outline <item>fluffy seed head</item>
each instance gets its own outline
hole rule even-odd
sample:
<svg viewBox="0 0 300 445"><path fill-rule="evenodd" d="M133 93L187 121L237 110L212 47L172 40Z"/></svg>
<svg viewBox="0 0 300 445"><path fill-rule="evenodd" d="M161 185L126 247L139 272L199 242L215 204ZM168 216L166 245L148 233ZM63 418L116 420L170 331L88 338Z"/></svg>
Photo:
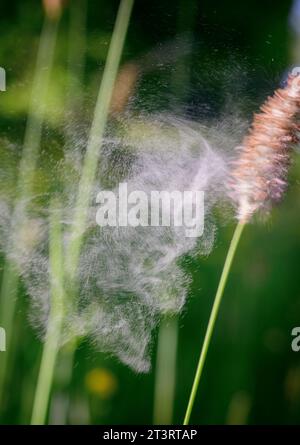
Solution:
<svg viewBox="0 0 300 445"><path fill-rule="evenodd" d="M241 221L248 221L255 212L262 209L269 209L272 204L281 200L287 184L287 173L290 161L290 147L299 141L298 132L297 119L300 108L300 75L294 70L289 76L285 88L277 89L273 95L261 106L259 113L255 114L252 125L241 146L236 148L240 151L238 158L233 164L233 169L229 183L229 192L231 197L237 205L237 218Z"/></svg>

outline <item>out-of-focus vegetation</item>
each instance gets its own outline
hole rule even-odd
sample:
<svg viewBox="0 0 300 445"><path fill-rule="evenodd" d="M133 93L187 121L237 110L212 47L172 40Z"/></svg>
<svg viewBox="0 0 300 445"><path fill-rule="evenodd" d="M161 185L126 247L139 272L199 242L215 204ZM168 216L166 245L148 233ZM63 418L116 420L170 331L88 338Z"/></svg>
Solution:
<svg viewBox="0 0 300 445"><path fill-rule="evenodd" d="M144 0L135 2L111 107L112 120L130 105L134 113L167 110L198 121L212 119L222 125L222 120L241 113L248 120L261 102L284 78L287 69L298 61L296 32L291 29L289 17L293 2L250 1L166 0ZM212 424L216 423L283 424L298 423L300 419L300 354L291 350L291 329L300 325L300 288L298 278L298 267L300 260L300 167L299 154L295 153L290 179L290 188L284 202L274 210L267 222L251 224L245 231L224 298L192 417L191 423ZM35 194L51 189L52 174L48 170L49 158L60 159L68 133L80 136L91 120L119 1L68 0L64 6L60 20L46 108L41 145L41 154L34 178ZM151 373L138 375L112 358L98 352L87 342L82 343L76 352L72 381L67 389L60 386L64 366L58 369L50 406L49 423L65 422L60 416L68 403L68 423L151 423L153 419L156 337L152 351L153 365ZM3 0L0 7L1 42L0 63L7 71L7 91L0 94L0 161L7 173L0 181L2 195L14 189L17 169L16 161L21 154L38 44L44 18L42 3L33 0L12 2ZM182 421L213 298L233 227L220 224L214 249L208 257L190 260L187 266L193 276L189 299L179 321L179 328L174 423ZM28 321L28 299L21 283L19 290L7 381L0 411L2 423L29 423L42 346ZM2 255L0 267L5 263Z"/></svg>

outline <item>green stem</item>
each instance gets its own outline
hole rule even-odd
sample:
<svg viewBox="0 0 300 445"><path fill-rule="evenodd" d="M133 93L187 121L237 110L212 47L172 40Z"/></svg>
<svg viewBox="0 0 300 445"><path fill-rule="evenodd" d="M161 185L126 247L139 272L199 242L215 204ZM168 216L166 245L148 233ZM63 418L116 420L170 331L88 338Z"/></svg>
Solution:
<svg viewBox="0 0 300 445"><path fill-rule="evenodd" d="M12 218L10 239L8 241L7 251L10 253L16 252L18 248L18 235L21 229L26 224L25 205L28 201L31 195L32 181L36 166L39 151L43 121L46 104L46 96L50 78L54 55L54 51L57 33L58 22L46 18L44 24L41 34L33 82L32 86L32 90L25 133L23 150L19 168L19 174L16 191L16 200ZM15 265L7 258L3 269L0 302L0 325L6 329L6 340L7 352L1 357L0 376L0 400L2 403L3 390L5 382L7 368L11 353L11 349L10 345L13 331L13 322L17 297L19 280L18 279L18 272Z"/></svg>
<svg viewBox="0 0 300 445"><path fill-rule="evenodd" d="M156 364L154 399L154 425L165 425L172 424L174 399L176 380L176 362L177 354L178 332L178 317L176 316L163 318L159 331Z"/></svg>
<svg viewBox="0 0 300 445"><path fill-rule="evenodd" d="M115 24L109 49L101 83L96 105L85 157L78 190L77 200L74 213L73 227L70 239L71 239L66 255L68 279L72 281L75 279L86 222L93 184L96 174L104 132L106 125L109 111L109 107L118 70L129 22L134 0L121 0Z"/></svg>
<svg viewBox="0 0 300 445"><path fill-rule="evenodd" d="M220 305L231 267L239 241L245 225L246 224L240 221L237 225L231 241L221 276L212 309L207 328L195 376L189 400L183 424L188 426L196 395L201 377L207 354L218 313Z"/></svg>
<svg viewBox="0 0 300 445"><path fill-rule="evenodd" d="M49 249L50 275L50 288L51 296L50 305L51 305L45 341L43 349L38 379L34 401L31 423L33 425L40 425L45 424L55 365L59 348L59 344L64 314L63 266L63 257L60 218L60 211L53 205L51 209L50 222Z"/></svg>
<svg viewBox="0 0 300 445"><path fill-rule="evenodd" d="M129 23L134 0L121 0L113 32L101 82L88 142L79 185L73 220L73 227L71 233L70 242L66 250L66 273L65 282L70 289L68 297L72 306L76 290L76 274L87 217L89 207L91 199L91 193L96 174L99 159L101 150L102 141L108 117L110 103L124 45ZM74 339L68 350L69 360L68 359L69 366L73 366L73 359L78 342L78 339ZM72 376L72 371L67 374Z"/></svg>
<svg viewBox="0 0 300 445"><path fill-rule="evenodd" d="M66 111L71 124L70 134L71 134L73 141L77 131L77 126L82 118L82 113L79 111L83 109L83 97L82 90L84 82L85 60L85 53L86 47L85 34L87 10L87 0L73 0L70 4L70 16L69 45L68 80L68 88L66 102Z"/></svg>
<svg viewBox="0 0 300 445"><path fill-rule="evenodd" d="M70 4L70 16L69 45L68 88L66 100L66 110L67 116L70 122L67 135L69 139L70 149L75 139L79 137L78 128L82 118L82 114L78 111L83 109L83 91L86 41L85 40L85 35L87 12L87 0L73 0ZM60 404L60 424L66 424L68 419L69 404L70 398L70 385L72 374L73 363L77 340L76 338L73 343L69 343L60 349L57 360L58 365L55 371L54 379L55 391L51 399L49 409L49 416L55 410L56 396L64 398L65 403Z"/></svg>
<svg viewBox="0 0 300 445"><path fill-rule="evenodd" d="M42 133L42 129L46 107L46 101L51 74L54 57L54 53L57 35L58 25L58 21L46 18L41 35L40 45L38 50L37 61L33 80L33 84L29 107L27 124L24 139L24 144L19 169L19 174L17 190L17 200L21 201L31 196L33 174L35 173L35 169L37 162Z"/></svg>

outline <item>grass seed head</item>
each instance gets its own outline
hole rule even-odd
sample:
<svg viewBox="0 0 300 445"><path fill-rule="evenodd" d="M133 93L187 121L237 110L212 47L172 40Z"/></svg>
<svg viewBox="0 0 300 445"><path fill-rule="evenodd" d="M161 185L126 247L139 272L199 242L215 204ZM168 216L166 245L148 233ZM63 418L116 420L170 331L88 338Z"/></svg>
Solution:
<svg viewBox="0 0 300 445"><path fill-rule="evenodd" d="M248 133L245 137L241 146L237 148L239 155L237 159L233 164L233 168L229 182L229 194L237 206L237 219L246 223L257 210L269 210L272 204L280 201L287 187L287 175L290 162L290 153L292 145L298 142L299 138L298 133L297 118L299 113L300 95L300 75L294 70L289 76L285 87L277 89L260 108L260 112L254 115L253 122Z"/></svg>

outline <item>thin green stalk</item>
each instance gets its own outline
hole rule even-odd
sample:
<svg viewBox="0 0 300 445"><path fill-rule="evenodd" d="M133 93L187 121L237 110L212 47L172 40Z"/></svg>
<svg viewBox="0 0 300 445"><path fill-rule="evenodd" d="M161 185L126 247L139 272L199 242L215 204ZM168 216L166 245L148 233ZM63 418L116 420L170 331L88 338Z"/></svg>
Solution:
<svg viewBox="0 0 300 445"><path fill-rule="evenodd" d="M115 24L109 49L101 83L88 142L87 149L83 165L82 174L80 179L74 217L73 229L71 235L69 247L66 255L68 277L72 282L75 278L87 217L89 205L91 200L91 192L97 169L104 132L107 121L110 103L123 49L128 27L134 0L121 0Z"/></svg>
<svg viewBox="0 0 300 445"><path fill-rule="evenodd" d="M66 252L66 266L65 270L66 274L65 281L71 289L68 296L72 305L76 292L76 274L87 217L89 207L91 199L91 193L96 174L98 162L100 157L102 141L108 117L110 103L127 32L134 0L121 0L104 69L94 113L81 176L73 219L73 228L71 233L70 242ZM71 367L73 364L73 360L78 341L79 340L75 339L68 350L68 362Z"/></svg>
<svg viewBox="0 0 300 445"><path fill-rule="evenodd" d="M69 413L72 402L71 395L71 389L73 369L75 351L77 346L70 342L69 342L59 350L53 383L55 387L55 390L52 395L49 408L49 422L62 425L70 423L69 418ZM57 405L59 405L59 419L57 416Z"/></svg>
<svg viewBox="0 0 300 445"><path fill-rule="evenodd" d="M156 365L155 378L154 403L154 424L159 425L166 424L172 424L174 399L176 380L176 364L178 335L178 316L171 317L173 318L167 317L162 321L159 331Z"/></svg>
<svg viewBox="0 0 300 445"><path fill-rule="evenodd" d="M69 61L68 68L68 88L66 100L66 109L67 117L71 124L68 127L69 144L70 148L78 135L78 126L82 117L78 110L82 110L83 102L83 89L86 43L85 38L87 11L87 0L73 0L70 4L70 24L68 44L69 52L68 57ZM60 407L60 423L66 425L69 408L70 390L69 386L72 374L74 349L77 349L73 344L69 343L59 351L57 362L59 366L55 369L54 382L56 390L51 399L49 410L49 414L50 420L55 407L55 399L57 393L67 401Z"/></svg>
<svg viewBox="0 0 300 445"><path fill-rule="evenodd" d="M212 309L207 328L195 376L189 400L183 424L188 426L191 414L202 373L211 339L218 314L219 308L232 264L239 241L245 225L246 224L240 221L237 225L231 241L221 276Z"/></svg>
<svg viewBox="0 0 300 445"><path fill-rule="evenodd" d="M28 118L26 126L22 156L19 168L19 174L17 182L15 207L13 212L11 230L11 235L8 241L7 251L11 253L15 252L18 247L18 234L22 228L26 223L26 212L25 205L28 201L31 195L32 189L32 181L37 162L40 144L42 128L46 103L46 96L53 63L54 51L57 33L58 21L51 20L46 18L42 29L37 58L28 113ZM6 329L6 341L7 349L6 353L1 355L0 378L0 402L2 398L8 362L10 359L11 350L10 346L13 330L13 323L19 282L16 267L9 259L6 259L2 276L2 280L0 300L0 325Z"/></svg>
<svg viewBox="0 0 300 445"><path fill-rule="evenodd" d="M86 45L85 36L87 12L87 0L73 0L70 4L70 24L68 44L69 49L68 62L68 85L66 110L68 114L68 117L71 116L71 127L70 131L73 141L77 130L76 128L82 117L82 114L78 110L82 110L83 102L83 94L82 90L84 81L85 61L85 57Z"/></svg>
<svg viewBox="0 0 300 445"><path fill-rule="evenodd" d="M60 218L60 210L53 204L50 214L49 254L50 270L50 290L51 294L50 305L51 305L45 341L43 348L42 356L33 407L31 422L32 425L38 425L45 424L55 365L59 348L59 345L64 314L63 266L64 262L63 260L62 241Z"/></svg>

